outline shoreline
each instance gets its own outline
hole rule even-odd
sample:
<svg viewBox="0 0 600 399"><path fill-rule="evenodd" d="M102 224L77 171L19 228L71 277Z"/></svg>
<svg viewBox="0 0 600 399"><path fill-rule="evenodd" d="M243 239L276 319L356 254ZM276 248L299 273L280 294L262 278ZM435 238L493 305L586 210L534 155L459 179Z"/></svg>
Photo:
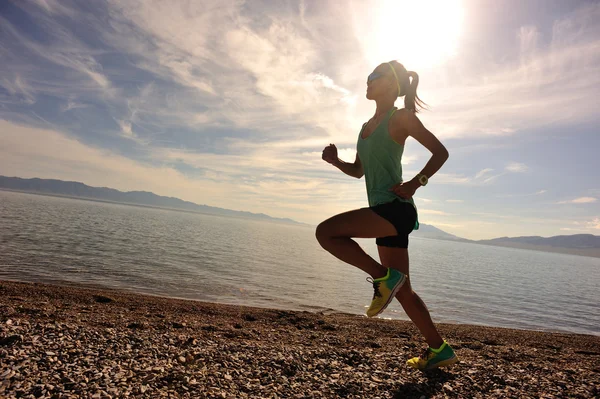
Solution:
<svg viewBox="0 0 600 399"><path fill-rule="evenodd" d="M333 314L346 315L350 317L366 317L364 313L354 313L325 307L311 306L300 306L296 308L281 306L274 306L270 307L257 304L247 304L220 302L215 302L208 300L185 297L180 297L140 291L134 289L122 288L116 288L104 286L98 283L85 283L62 280L36 281L12 279L13 278L4 279L0 277L0 283L5 282L47 285L59 288L80 288L98 291L113 292L117 294L121 294L145 296L170 300L189 301L218 306L229 306L263 310L298 312L306 312L314 314L327 315ZM540 327L517 327L513 326L505 327L495 325L483 324L476 324L451 320L433 321L437 324L488 328L497 328L528 332L537 332L555 334L591 335L600 338L600 332L582 332ZM386 317L379 317L377 319L393 321L410 322L410 319L405 319Z"/></svg>
<svg viewBox="0 0 600 399"><path fill-rule="evenodd" d="M285 397L414 398L471 397L475 398L568 397L590 398L600 396L600 336L570 333L533 331L460 324L437 323L441 333L455 349L461 362L451 368L424 373L405 366L406 359L420 354L425 347L423 339L412 323L400 320L372 319L350 314L269 309L169 298L109 289L0 280L0 397L26 396L63 398L78 397L216 397L232 398Z"/></svg>

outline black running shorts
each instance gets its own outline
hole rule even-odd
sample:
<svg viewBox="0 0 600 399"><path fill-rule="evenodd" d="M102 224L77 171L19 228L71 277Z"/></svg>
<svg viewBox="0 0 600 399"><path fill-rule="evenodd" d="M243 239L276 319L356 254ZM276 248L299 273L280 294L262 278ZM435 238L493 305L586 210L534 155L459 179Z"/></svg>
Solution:
<svg viewBox="0 0 600 399"><path fill-rule="evenodd" d="M399 200L395 200L391 202L370 207L374 212L388 221L396 228L397 235L393 236L383 237L376 239L376 244L380 246L389 247L408 248L408 237L414 228L417 218L417 213L415 208L411 203Z"/></svg>

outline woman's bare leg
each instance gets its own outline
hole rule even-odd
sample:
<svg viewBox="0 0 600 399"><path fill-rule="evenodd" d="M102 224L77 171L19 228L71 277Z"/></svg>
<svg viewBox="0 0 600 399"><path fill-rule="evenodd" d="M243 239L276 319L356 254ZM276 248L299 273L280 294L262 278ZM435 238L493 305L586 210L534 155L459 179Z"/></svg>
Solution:
<svg viewBox="0 0 600 399"><path fill-rule="evenodd" d="M385 277L387 269L366 253L351 237L362 238L373 238L390 236L397 234L395 227L389 222L368 208L364 208L356 210L350 211L332 217L319 224L316 230L316 237L323 248L339 259L359 268L375 278Z"/></svg>
<svg viewBox="0 0 600 399"><path fill-rule="evenodd" d="M412 289L409 276L409 261L408 250L405 248L396 248L377 246L383 267L392 267L400 271L406 275L407 279L396 295L396 297L401 304L407 315L416 326L425 338L429 346L433 348L438 348L443 344L443 340L436 328L432 320L429 312L425 304L418 295Z"/></svg>

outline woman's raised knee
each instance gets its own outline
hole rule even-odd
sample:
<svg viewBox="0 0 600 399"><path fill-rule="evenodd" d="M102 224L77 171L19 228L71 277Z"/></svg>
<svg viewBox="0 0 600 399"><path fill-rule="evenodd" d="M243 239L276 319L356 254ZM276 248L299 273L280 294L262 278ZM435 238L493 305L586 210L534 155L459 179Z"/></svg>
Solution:
<svg viewBox="0 0 600 399"><path fill-rule="evenodd" d="M317 227L315 231L315 235L318 241L321 243L331 237L327 227L327 223L325 222L321 222Z"/></svg>

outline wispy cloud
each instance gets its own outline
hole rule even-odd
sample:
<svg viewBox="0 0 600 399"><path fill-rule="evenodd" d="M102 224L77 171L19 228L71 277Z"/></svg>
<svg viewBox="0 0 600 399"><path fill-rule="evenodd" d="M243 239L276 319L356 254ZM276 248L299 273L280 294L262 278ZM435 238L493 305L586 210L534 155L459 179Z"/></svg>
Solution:
<svg viewBox="0 0 600 399"><path fill-rule="evenodd" d="M63 112L66 112L74 109L85 108L89 106L86 104L80 103L70 100L68 100L67 103L60 107Z"/></svg>
<svg viewBox="0 0 600 399"><path fill-rule="evenodd" d="M120 126L121 130L125 137L130 138L136 137L132 131L132 126L131 122L126 121L122 120L117 120L118 125Z"/></svg>
<svg viewBox="0 0 600 399"><path fill-rule="evenodd" d="M575 199L562 201L558 202L558 204L582 204L593 203L597 201L597 198L591 197L580 197Z"/></svg>
<svg viewBox="0 0 600 399"><path fill-rule="evenodd" d="M199 203L233 209L267 213L274 216L291 217L311 223L318 223L325 215L339 212L341 206L350 210L364 205L364 181L344 177L332 178L325 173L328 166L323 162L308 161L300 156L289 161L270 156L259 158L255 155L228 155L224 156L172 150L163 153L153 152L145 162L135 161L113 152L89 146L54 130L27 127L0 120L0 137L6 155L0 158L0 169L5 174L27 177L58 178L81 181L91 185L113 187L124 190L150 190L162 195L174 196ZM178 170L177 165L182 162L196 170L197 175L190 176ZM281 174L282 169L289 168L289 173ZM298 171L307 168L302 174Z"/></svg>
<svg viewBox="0 0 600 399"><path fill-rule="evenodd" d="M527 166L525 164L513 162L509 164L505 167L503 172L497 173L493 175L489 175L495 170L491 168L486 168L479 171L474 177L475 181L479 181L484 184L488 184L509 173L522 173L528 170Z"/></svg>
<svg viewBox="0 0 600 399"><path fill-rule="evenodd" d="M530 197L539 196L544 194L548 191L546 190L540 190L536 192L525 193L511 194L506 194L498 195L495 197L502 198L513 198L526 197Z"/></svg>
<svg viewBox="0 0 600 399"><path fill-rule="evenodd" d="M483 180L484 185L485 184L489 183L506 174L507 173L500 173L495 175L487 177Z"/></svg>
<svg viewBox="0 0 600 399"><path fill-rule="evenodd" d="M521 173L525 172L529 169L528 168L525 164L515 162L508 164L505 169L510 172L517 173Z"/></svg>
<svg viewBox="0 0 600 399"><path fill-rule="evenodd" d="M519 131L551 125L563 125L576 121L591 121L600 105L596 94L600 89L600 27L596 22L600 17L600 3L591 2L556 20L549 35L545 37L536 26L524 26L515 33L515 45L519 47L518 57L500 62L490 57L478 59L477 70L466 76L447 82L430 82L435 85L428 93L429 103L436 112L432 116L434 129L446 137L467 137L475 135L489 135L498 136L514 134ZM467 57L456 57L454 67L461 69L469 68ZM437 80L432 75L429 80Z"/></svg>
<svg viewBox="0 0 600 399"><path fill-rule="evenodd" d="M41 9L30 6L26 3L17 3L31 13L31 16L37 19L48 36L43 43L32 39L23 33L9 21L0 16L0 23L2 23L6 40L11 40L11 47L19 48L19 52L13 51L9 53L9 61L4 66L7 71L14 73L26 73L28 79L36 82L36 88L41 92L58 96L63 96L67 94L64 89L49 79L45 80L40 78L53 75L46 70L36 68L31 64L32 56L37 57L37 61L42 60L63 68L58 74L54 71L54 79L68 75L69 84L82 90L99 89L104 95L115 96L119 90L113 87L109 79L103 72L103 67L96 59L96 52L82 41L72 32L64 27L54 18L46 13L47 9L44 5ZM58 10L67 8L56 5L53 9ZM3 51L8 52L10 47L5 46ZM76 74L65 74L65 71L72 71ZM47 1L39 4L48 5Z"/></svg>
<svg viewBox="0 0 600 399"><path fill-rule="evenodd" d="M26 82L19 74L15 74L14 79L11 79L6 77L0 80L0 87L2 87L12 96L19 99L25 103L30 105L35 103L36 101L34 94L34 89L29 85Z"/></svg>
<svg viewBox="0 0 600 399"><path fill-rule="evenodd" d="M464 185L469 184L473 181L470 177L458 174L438 172L432 178L436 183L445 184L459 184Z"/></svg>
<svg viewBox="0 0 600 399"><path fill-rule="evenodd" d="M419 209L419 213L421 214L430 215L435 215L448 216L453 215L453 214L442 211L429 209Z"/></svg>
<svg viewBox="0 0 600 399"><path fill-rule="evenodd" d="M59 0L34 0L34 2L38 4L43 10L52 15L58 15L62 14L63 15L74 16L74 11L65 4L62 4L67 3Z"/></svg>
<svg viewBox="0 0 600 399"><path fill-rule="evenodd" d="M587 223L587 226L588 228L600 230L600 218L594 218L593 220Z"/></svg>
<svg viewBox="0 0 600 399"><path fill-rule="evenodd" d="M491 168L486 168L480 171L475 175L475 179L478 179L487 174L491 173L494 170Z"/></svg>
<svg viewBox="0 0 600 399"><path fill-rule="evenodd" d="M430 224L434 225L438 227L447 228L460 228L464 226L465 225L460 224L446 223L441 221L433 220L428 220L427 223Z"/></svg>

